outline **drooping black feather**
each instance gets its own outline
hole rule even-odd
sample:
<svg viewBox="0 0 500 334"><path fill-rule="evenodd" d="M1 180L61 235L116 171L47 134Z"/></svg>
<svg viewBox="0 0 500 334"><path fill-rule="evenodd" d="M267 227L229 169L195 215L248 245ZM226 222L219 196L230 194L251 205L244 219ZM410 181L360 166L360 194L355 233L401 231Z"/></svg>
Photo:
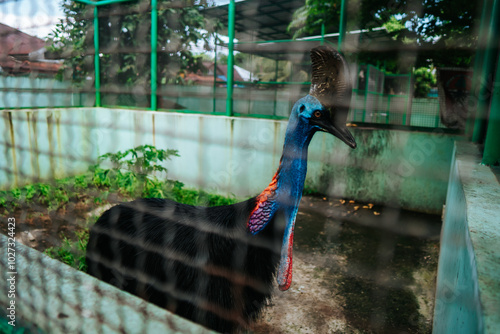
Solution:
<svg viewBox="0 0 500 334"><path fill-rule="evenodd" d="M163 199L141 199L116 206L105 212L92 228L87 253L88 272L93 275L122 289L189 319L221 332L230 332L239 326L245 326L257 316L266 299L270 297L273 277L278 263L284 224L280 216L274 217L273 228L267 229L256 235L251 235L241 222L246 221L255 205L255 197L234 205L204 208L186 205Z"/></svg>

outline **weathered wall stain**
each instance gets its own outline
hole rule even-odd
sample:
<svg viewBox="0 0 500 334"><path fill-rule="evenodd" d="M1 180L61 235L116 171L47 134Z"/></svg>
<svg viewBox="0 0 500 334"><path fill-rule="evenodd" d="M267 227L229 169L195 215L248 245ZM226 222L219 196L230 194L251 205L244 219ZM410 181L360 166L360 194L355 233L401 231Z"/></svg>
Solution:
<svg viewBox="0 0 500 334"><path fill-rule="evenodd" d="M54 134L53 136L54 129L53 122L54 124L53 115L51 111L47 116L46 118L47 130L48 149L49 155L49 159L51 178L55 178L56 174L56 168L55 157L54 155L56 151L54 148L53 141Z"/></svg>
<svg viewBox="0 0 500 334"><path fill-rule="evenodd" d="M62 157L62 151L61 130L61 115L59 111L55 112L55 124L56 130L55 128L57 147L58 161L56 173L57 177L60 177L60 175L63 175L64 171Z"/></svg>
<svg viewBox="0 0 500 334"><path fill-rule="evenodd" d="M18 176L17 172L18 170L17 165L16 146L16 142L14 132L14 128L12 118L12 112L6 112L5 114L7 117L3 119L6 120L7 126L5 126L9 129L10 141L10 145L9 144L8 142L5 147L6 156L8 150L10 146L12 160L11 162L12 164L12 169L9 168L9 166L5 166L7 171L11 171L13 172L14 180L14 186L18 186L19 182L18 181ZM13 181L11 179L7 181L7 184L9 184Z"/></svg>
<svg viewBox="0 0 500 334"><path fill-rule="evenodd" d="M38 123L37 116L37 112L30 112L27 122L29 130L31 124L32 133L31 136L31 144L30 151L33 173L32 178L33 182L40 182L40 169L39 158L40 154L39 147L39 141L43 141L46 139L38 137L38 131L37 127Z"/></svg>

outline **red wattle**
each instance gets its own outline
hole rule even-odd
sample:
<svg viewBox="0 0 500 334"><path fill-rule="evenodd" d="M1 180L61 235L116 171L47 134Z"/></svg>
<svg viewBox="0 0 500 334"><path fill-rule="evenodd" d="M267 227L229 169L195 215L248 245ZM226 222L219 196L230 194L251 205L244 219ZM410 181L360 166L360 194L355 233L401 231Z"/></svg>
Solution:
<svg viewBox="0 0 500 334"><path fill-rule="evenodd" d="M288 244L287 257L286 262L285 277L284 284L279 284L279 288L281 291L285 291L289 289L291 285L292 281L292 277L293 257L293 237L294 235L293 230L289 237Z"/></svg>

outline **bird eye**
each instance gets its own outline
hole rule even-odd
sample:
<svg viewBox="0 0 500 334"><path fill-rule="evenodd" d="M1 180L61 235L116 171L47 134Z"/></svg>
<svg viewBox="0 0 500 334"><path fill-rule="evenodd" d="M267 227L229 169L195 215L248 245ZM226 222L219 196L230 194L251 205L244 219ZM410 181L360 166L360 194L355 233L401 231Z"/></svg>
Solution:
<svg viewBox="0 0 500 334"><path fill-rule="evenodd" d="M313 115L315 116L313 117L319 118L322 116L321 112L319 110L315 110L317 111L314 111Z"/></svg>
<svg viewBox="0 0 500 334"><path fill-rule="evenodd" d="M301 105L301 106L299 110L301 114L305 109L305 105Z"/></svg>

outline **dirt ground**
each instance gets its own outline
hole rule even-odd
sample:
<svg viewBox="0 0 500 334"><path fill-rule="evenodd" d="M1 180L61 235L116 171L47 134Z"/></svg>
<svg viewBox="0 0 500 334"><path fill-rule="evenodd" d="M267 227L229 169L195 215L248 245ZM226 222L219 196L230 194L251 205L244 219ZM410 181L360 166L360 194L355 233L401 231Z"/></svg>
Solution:
<svg viewBox="0 0 500 334"><path fill-rule="evenodd" d="M431 333L436 273L439 250L440 217L363 204L341 200L331 200L315 197L304 197L297 218L294 244L293 283L287 292L275 291L272 303L266 307L262 316L252 329L257 333Z"/></svg>
<svg viewBox="0 0 500 334"><path fill-rule="evenodd" d="M347 200L305 196L301 203L295 229L293 264L293 281L290 289L284 293L276 288L272 302L266 306L262 315L249 333L431 333L435 285L439 247L441 217L376 206L369 203L357 203ZM87 205L93 200L84 198L77 203L70 203L67 208L48 213L42 207L37 211L17 210L16 221L24 223L19 225L18 236L22 243L41 251L60 243L61 232L70 237L74 231L86 226L86 219L90 214L98 215L111 205L95 209L93 205ZM119 200L111 197L110 202Z"/></svg>

